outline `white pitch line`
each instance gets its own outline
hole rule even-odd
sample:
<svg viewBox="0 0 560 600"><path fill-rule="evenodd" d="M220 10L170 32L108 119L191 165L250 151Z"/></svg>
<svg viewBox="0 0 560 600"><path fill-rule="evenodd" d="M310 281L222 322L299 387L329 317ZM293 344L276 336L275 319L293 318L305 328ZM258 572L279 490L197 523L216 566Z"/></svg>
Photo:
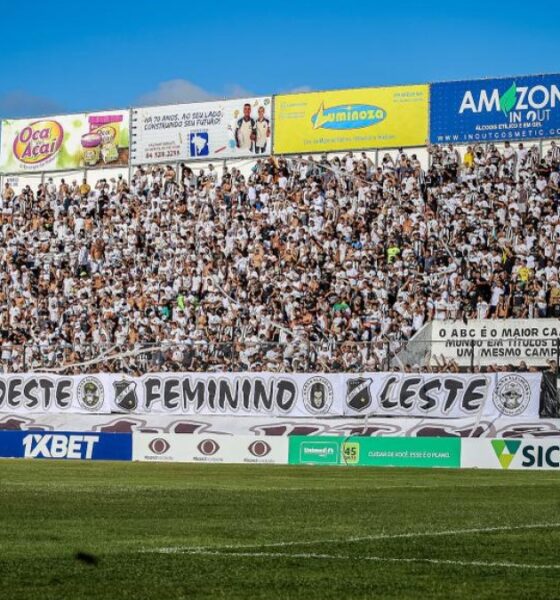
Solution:
<svg viewBox="0 0 560 600"><path fill-rule="evenodd" d="M542 523L513 526L499 526L479 528L446 530L440 531L408 532L390 534L383 533L365 536L359 536L346 538L313 540L301 541L303 540L239 545L205 546L184 546L166 547L151 549L144 549L143 552L154 553L185 553L197 551L213 551L261 548L276 548L325 544L341 544L354 542L409 538L446 536L523 530L554 528L560 527L560 523Z"/></svg>
<svg viewBox="0 0 560 600"><path fill-rule="evenodd" d="M505 562L463 561L457 560L425 558L399 558L375 556L357 556L303 553L294 554L288 553L260 552L230 552L199 550L193 550L184 553L189 555L202 556L236 557L259 558L276 558L278 557L300 559L353 560L361 560L381 562L412 563L426 563L440 565L465 566L471 566L487 568L499 568L540 569L549 570L560 569L560 565L541 565Z"/></svg>

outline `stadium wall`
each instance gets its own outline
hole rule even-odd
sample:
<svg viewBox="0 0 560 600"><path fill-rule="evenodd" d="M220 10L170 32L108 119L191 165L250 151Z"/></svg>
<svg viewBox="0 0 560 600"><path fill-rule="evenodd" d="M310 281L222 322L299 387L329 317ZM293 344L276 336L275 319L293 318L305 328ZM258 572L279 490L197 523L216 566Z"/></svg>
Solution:
<svg viewBox="0 0 560 600"><path fill-rule="evenodd" d="M70 460L103 460L186 463L261 464L429 468L478 468L504 470L560 470L560 438L548 439L429 437L297 436L283 437L219 436L186 436L181 434L40 432L26 431L0 431L0 458L16 458Z"/></svg>

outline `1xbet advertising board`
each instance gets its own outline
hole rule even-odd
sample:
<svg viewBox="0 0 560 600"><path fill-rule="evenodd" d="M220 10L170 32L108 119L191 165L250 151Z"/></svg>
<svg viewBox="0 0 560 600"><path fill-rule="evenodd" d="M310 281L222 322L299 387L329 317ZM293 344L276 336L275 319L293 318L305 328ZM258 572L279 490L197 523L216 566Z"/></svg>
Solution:
<svg viewBox="0 0 560 600"><path fill-rule="evenodd" d="M274 151L281 154L324 152L374 148L389 148L424 145L428 136L428 107L429 85L413 85L329 91L274 96Z"/></svg>
<svg viewBox="0 0 560 600"><path fill-rule="evenodd" d="M437 83L431 85L430 98L430 142L435 143L457 143L492 142L560 137L560 74L552 75L523 76L507 78Z"/></svg>
<svg viewBox="0 0 560 600"><path fill-rule="evenodd" d="M42 172L91 168L126 166L129 160L129 111L109 111L101 113L77 114L30 119L2 120L0 155L0 172L5 173Z"/></svg>
<svg viewBox="0 0 560 600"><path fill-rule="evenodd" d="M0 431L0 458L32 458L94 460L124 460L128 461L132 459L132 434L126 433L95 433L24 431Z"/></svg>
<svg viewBox="0 0 560 600"><path fill-rule="evenodd" d="M459 468L461 458L461 440L457 438L443 438L369 437L298 436L290 436L289 464L310 464L364 466L419 467L436 467Z"/></svg>

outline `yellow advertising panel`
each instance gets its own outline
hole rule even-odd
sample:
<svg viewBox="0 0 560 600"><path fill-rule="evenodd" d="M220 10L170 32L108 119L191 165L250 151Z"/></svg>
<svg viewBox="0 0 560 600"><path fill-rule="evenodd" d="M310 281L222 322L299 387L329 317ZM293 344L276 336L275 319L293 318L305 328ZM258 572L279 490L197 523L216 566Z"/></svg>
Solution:
<svg viewBox="0 0 560 600"><path fill-rule="evenodd" d="M328 152L360 149L417 146L425 145L428 135L429 85L413 85L342 90L283 95L274 97L274 152L279 154Z"/></svg>

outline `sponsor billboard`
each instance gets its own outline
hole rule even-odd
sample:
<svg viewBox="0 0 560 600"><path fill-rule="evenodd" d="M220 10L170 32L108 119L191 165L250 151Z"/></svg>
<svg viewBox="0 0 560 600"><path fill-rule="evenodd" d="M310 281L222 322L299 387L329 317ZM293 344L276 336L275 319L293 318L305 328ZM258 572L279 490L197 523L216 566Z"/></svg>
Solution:
<svg viewBox="0 0 560 600"><path fill-rule="evenodd" d="M0 458L35 458L58 459L91 460L132 460L132 434L122 433L95 433L23 431L0 431Z"/></svg>
<svg viewBox="0 0 560 600"><path fill-rule="evenodd" d="M164 162L174 162L199 159L206 160L270 155L272 147L271 96L230 100L132 109L132 138L131 163L137 165Z"/></svg>
<svg viewBox="0 0 560 600"><path fill-rule="evenodd" d="M274 96L274 153L285 154L342 151L356 149L387 148L425 145L428 135L428 109L429 85L402 86L354 89Z"/></svg>
<svg viewBox="0 0 560 600"><path fill-rule="evenodd" d="M546 75L520 76L507 78L432 83L430 93L430 142L435 143L447 143L496 142L510 140L524 141L532 139L560 137L560 74Z"/></svg>
<svg viewBox="0 0 560 600"><path fill-rule="evenodd" d="M271 437L263 437L235 435L201 435L133 433L133 460L155 462L200 462L246 464L288 464L288 437L281 436Z"/></svg>
<svg viewBox="0 0 560 600"><path fill-rule="evenodd" d="M542 373L442 374L415 374L390 372L354 374L343 373L329 374L263 373L155 373L136 378L123 375L105 373L95 375L69 376L46 374L12 374L0 376L0 413L22 414L35 413L104 413L254 416L297 417L322 416L358 416L363 415L448 418L477 417L538 417Z"/></svg>
<svg viewBox="0 0 560 600"><path fill-rule="evenodd" d="M272 437L298 435L320 436L325 435L348 437L353 435L405 437L483 437L487 438L504 437L528 438L541 437L560 438L560 419L550 418L523 419L506 417L488 418L474 416L459 419L383 417L370 417L366 420L363 416L349 417L300 417L250 416L241 418L219 415L143 414L75 414L46 413L12 414L0 414L0 430L14 430L120 432L149 431L153 433L175 433L211 436L238 435Z"/></svg>
<svg viewBox="0 0 560 600"><path fill-rule="evenodd" d="M0 173L43 172L65 170L115 167L129 165L129 111L122 110L57 116L31 119L3 120L1 124Z"/></svg>
<svg viewBox="0 0 560 600"><path fill-rule="evenodd" d="M427 467L459 468L461 461L461 439L452 437L440 438L421 437L417 438L395 437L340 437L318 436L290 436L289 464L314 464L360 466Z"/></svg>
<svg viewBox="0 0 560 600"><path fill-rule="evenodd" d="M553 439L549 438L545 439L462 439L462 452L461 467L466 468L482 468L512 470L538 469L543 470L560 470L560 437Z"/></svg>
<svg viewBox="0 0 560 600"><path fill-rule="evenodd" d="M426 349L431 355L431 362L435 366L440 355L455 360L460 367L469 367L472 361L475 366L485 366L496 365L505 366L523 361L529 366L542 367L548 366L549 362L556 359L558 339L560 335L560 321L556 319L509 319L501 320L489 319L471 320L466 324L462 321L443 320L430 322L426 331L421 332L418 343L426 345ZM414 351L414 340L410 345ZM425 344L422 339L429 340Z"/></svg>

